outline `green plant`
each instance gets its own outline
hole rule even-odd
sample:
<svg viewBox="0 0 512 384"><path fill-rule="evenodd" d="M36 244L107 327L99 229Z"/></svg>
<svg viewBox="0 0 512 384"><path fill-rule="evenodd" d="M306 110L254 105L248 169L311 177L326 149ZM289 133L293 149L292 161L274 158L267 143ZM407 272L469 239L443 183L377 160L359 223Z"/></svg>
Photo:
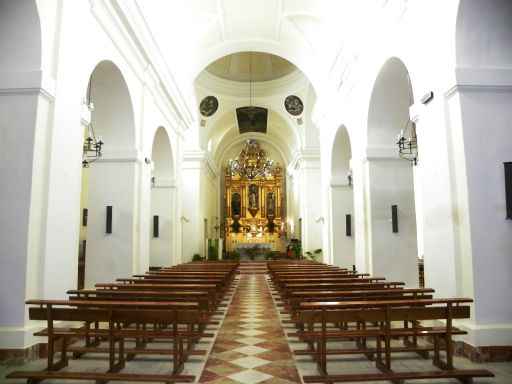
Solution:
<svg viewBox="0 0 512 384"><path fill-rule="evenodd" d="M315 261L321 256L323 252L322 249L317 249L313 252L313 256L312 260Z"/></svg>
<svg viewBox="0 0 512 384"><path fill-rule="evenodd" d="M233 260L239 260L241 256L240 257L240 253L236 251L231 251L233 252L228 253L228 259Z"/></svg>
<svg viewBox="0 0 512 384"><path fill-rule="evenodd" d="M214 245L210 245L208 248L208 260L218 260L218 248Z"/></svg>
<svg viewBox="0 0 512 384"><path fill-rule="evenodd" d="M313 256L314 257L312 252L308 251L304 253L307 257L313 260L314 260Z"/></svg>
<svg viewBox="0 0 512 384"><path fill-rule="evenodd" d="M204 259L200 256L200 254L198 253L194 253L192 259L192 261L200 261Z"/></svg>
<svg viewBox="0 0 512 384"><path fill-rule="evenodd" d="M241 224L237 221L235 221L230 225L232 232L237 233L239 233L241 228Z"/></svg>
<svg viewBox="0 0 512 384"><path fill-rule="evenodd" d="M300 240L296 239L292 239L291 241L290 248L291 251L294 259L301 259L302 257L302 248Z"/></svg>
<svg viewBox="0 0 512 384"><path fill-rule="evenodd" d="M264 256L265 260L275 260L276 258L276 256L274 252L268 251L270 252L267 252Z"/></svg>
<svg viewBox="0 0 512 384"><path fill-rule="evenodd" d="M251 260L254 260L256 255L257 254L259 250L259 246L257 245L255 245L252 247L247 248L246 253Z"/></svg>

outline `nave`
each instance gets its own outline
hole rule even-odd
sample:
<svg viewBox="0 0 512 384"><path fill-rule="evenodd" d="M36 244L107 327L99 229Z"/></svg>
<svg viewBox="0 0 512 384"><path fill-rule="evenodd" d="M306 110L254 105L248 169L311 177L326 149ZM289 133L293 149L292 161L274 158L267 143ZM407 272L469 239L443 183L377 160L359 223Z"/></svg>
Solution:
<svg viewBox="0 0 512 384"><path fill-rule="evenodd" d="M284 384L309 382L303 378L318 375L317 365L310 355L296 355L297 351L304 350L306 344L293 335L297 331L292 321L289 306L284 304L282 293L275 278L265 272L265 262L241 262L240 272L231 282L205 330L211 337L201 338L195 346L195 350L206 351L204 355L190 355L186 361L180 375L187 378L194 377L194 383L280 383ZM336 375L349 373L358 374L378 374L375 363L369 360L362 354L343 356L328 357L329 374ZM494 374L495 378L475 378L474 383L510 383L512 379L512 363L500 363L476 364L462 358L454 357L454 366L461 370L475 370L488 369ZM150 355L127 361L121 372L135 375L144 373L165 374L169 371L169 359ZM414 353L404 353L398 358L393 360L393 369L397 371L422 371L431 369L430 360L420 358ZM73 366L84 372L101 372L108 358L104 355L88 354L72 361ZM44 369L46 360L40 359L22 367L21 371L32 371ZM24 383L22 379L3 379L9 372L20 369L12 367L0 367L0 377L7 383ZM432 379L419 381L427 383L446 383L457 382L453 379ZM45 380L44 383L72 383L77 382L70 380ZM350 348L351 342L343 341L343 348ZM95 381L80 381L91 384ZM365 381L372 384L378 381Z"/></svg>

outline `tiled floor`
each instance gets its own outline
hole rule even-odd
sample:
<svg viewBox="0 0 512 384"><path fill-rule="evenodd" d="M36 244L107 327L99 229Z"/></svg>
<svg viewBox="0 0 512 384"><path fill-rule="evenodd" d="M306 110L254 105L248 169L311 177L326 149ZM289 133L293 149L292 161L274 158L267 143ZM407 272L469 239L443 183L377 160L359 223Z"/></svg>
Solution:
<svg viewBox="0 0 512 384"><path fill-rule="evenodd" d="M301 383L296 367L271 296L264 275L242 275L237 289L199 381L201 383L242 383L246 384L263 383Z"/></svg>
<svg viewBox="0 0 512 384"><path fill-rule="evenodd" d="M294 356L291 350L304 349L305 345L297 339L285 335L294 330L292 325L282 326L281 320L288 316L279 313L280 307L278 298L264 274L257 274L243 274L238 277L234 294L227 295L222 309L227 310L225 315L216 316L219 324L209 325L208 331L214 334L213 338L201 340L196 349L206 349L206 356L191 356L185 365L184 375L196 375L196 383L223 384L251 383L277 384L300 383L303 375L317 375L316 365L310 356ZM485 384L512 384L512 363L499 363L475 364L465 359L455 357L455 366L460 369L488 369L495 373L495 378L474 379L474 383ZM329 358L328 367L330 373L364 373L375 372L374 363L359 355L343 356L333 356ZM169 371L170 363L165 357L148 356L129 361L123 372L144 372L165 373ZM430 369L431 365L429 360L418 359L416 355L405 355L398 360L392 368L399 370ZM81 370L102 371L107 363L104 356L87 356L69 363ZM0 366L0 383L11 384L24 383L24 380L9 380L3 379L7 373L14 370L38 370L45 366L45 361L41 359L21 367ZM409 382L428 383L456 383L456 380L424 380ZM77 381L59 381L58 384L77 383ZM51 380L43 383L57 383Z"/></svg>

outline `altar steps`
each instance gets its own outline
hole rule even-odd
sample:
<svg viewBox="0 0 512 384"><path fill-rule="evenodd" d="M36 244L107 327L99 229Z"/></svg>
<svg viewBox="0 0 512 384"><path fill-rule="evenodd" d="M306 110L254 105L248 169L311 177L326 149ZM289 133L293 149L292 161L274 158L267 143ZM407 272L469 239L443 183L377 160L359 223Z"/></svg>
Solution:
<svg viewBox="0 0 512 384"><path fill-rule="evenodd" d="M267 265L266 260L240 260L239 272L242 274L263 274L267 273Z"/></svg>

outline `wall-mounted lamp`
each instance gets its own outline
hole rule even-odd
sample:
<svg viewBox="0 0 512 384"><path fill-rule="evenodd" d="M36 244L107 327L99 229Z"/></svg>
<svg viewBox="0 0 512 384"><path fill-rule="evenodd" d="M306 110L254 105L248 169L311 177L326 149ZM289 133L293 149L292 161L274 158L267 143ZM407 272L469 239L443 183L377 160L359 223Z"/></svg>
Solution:
<svg viewBox="0 0 512 384"><path fill-rule="evenodd" d="M347 175L348 185L349 186L353 186L353 170L350 168L348 171Z"/></svg>
<svg viewBox="0 0 512 384"><path fill-rule="evenodd" d="M90 163L95 161L103 155L101 151L104 144L100 135L97 139L91 122L90 122L87 127L88 131L87 137L83 143L83 147L82 164L83 168L88 168ZM94 104L91 100L92 74L91 75L88 86L87 94L87 98L82 101L83 104L85 104L91 113L91 116L90 120L92 121L92 113L94 109Z"/></svg>
<svg viewBox="0 0 512 384"><path fill-rule="evenodd" d="M324 220L324 217L320 217L322 216L315 218L315 222L318 223L322 222L323 224Z"/></svg>
<svg viewBox="0 0 512 384"><path fill-rule="evenodd" d="M416 166L418 163L418 148L417 143L416 128L414 123L408 118L405 128L401 130L397 137L398 140L397 143L399 150L399 156L403 159L410 161L412 166ZM410 130L408 139L406 139L404 135L406 134L409 126L410 126Z"/></svg>
<svg viewBox="0 0 512 384"><path fill-rule="evenodd" d="M189 218L185 216L181 216L181 221L184 222L188 223L190 220Z"/></svg>

